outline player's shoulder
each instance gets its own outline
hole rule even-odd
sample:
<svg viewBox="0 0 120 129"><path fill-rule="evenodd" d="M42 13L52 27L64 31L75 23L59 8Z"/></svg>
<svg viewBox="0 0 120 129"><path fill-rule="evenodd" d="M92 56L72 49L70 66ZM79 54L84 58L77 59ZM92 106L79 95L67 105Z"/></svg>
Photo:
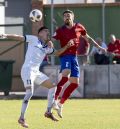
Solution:
<svg viewBox="0 0 120 129"><path fill-rule="evenodd" d="M75 25L75 26L84 28L84 24L83 26L80 22L76 22Z"/></svg>
<svg viewBox="0 0 120 129"><path fill-rule="evenodd" d="M61 26L56 30L60 31L66 29L66 27L67 26L63 25Z"/></svg>
<svg viewBox="0 0 120 129"><path fill-rule="evenodd" d="M34 35L25 35L25 41L29 43L32 43L37 41L38 39L38 37Z"/></svg>
<svg viewBox="0 0 120 129"><path fill-rule="evenodd" d="M118 39L115 40L117 41L115 42L120 43L120 40Z"/></svg>
<svg viewBox="0 0 120 129"><path fill-rule="evenodd" d="M25 35L26 38L29 38L38 39L38 37L34 35Z"/></svg>

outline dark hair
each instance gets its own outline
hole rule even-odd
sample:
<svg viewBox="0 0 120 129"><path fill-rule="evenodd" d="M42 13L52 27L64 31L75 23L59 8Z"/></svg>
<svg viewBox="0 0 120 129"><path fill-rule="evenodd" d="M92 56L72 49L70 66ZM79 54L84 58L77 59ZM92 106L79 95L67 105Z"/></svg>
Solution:
<svg viewBox="0 0 120 129"><path fill-rule="evenodd" d="M43 26L39 28L38 33L39 34L42 30L47 29L49 29L45 26Z"/></svg>
<svg viewBox="0 0 120 129"><path fill-rule="evenodd" d="M69 10L65 10L63 13L64 16L65 13L69 13L74 15L73 11Z"/></svg>

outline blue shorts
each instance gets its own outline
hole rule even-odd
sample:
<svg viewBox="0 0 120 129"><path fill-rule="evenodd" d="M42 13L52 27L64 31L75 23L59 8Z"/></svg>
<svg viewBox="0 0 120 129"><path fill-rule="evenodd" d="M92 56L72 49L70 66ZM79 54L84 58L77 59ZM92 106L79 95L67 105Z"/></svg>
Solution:
<svg viewBox="0 0 120 129"><path fill-rule="evenodd" d="M61 66L61 70L59 71L61 71L65 69L70 69L71 71L70 77L80 77L80 71L78 63L77 56L75 55L65 55L60 57Z"/></svg>

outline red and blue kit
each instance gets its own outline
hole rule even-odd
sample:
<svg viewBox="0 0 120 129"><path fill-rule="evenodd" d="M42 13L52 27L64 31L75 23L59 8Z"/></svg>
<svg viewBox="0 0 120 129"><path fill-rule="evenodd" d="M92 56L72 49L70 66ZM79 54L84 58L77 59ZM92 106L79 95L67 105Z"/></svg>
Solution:
<svg viewBox="0 0 120 129"><path fill-rule="evenodd" d="M61 48L65 46L71 39L73 40L75 45L70 47L71 48L68 48L65 52L60 55L61 65L61 70L68 69L72 70L71 71L71 76L74 77L78 77L79 75L79 68L78 63L76 58L78 57L76 56L79 43L80 43L80 37L81 35L85 36L87 32L86 31L86 30L83 25L82 25L79 23L74 23L74 26L71 28L70 29L68 28L64 25L56 30L56 31L53 36L54 39L55 37L55 39L60 41Z"/></svg>
<svg viewBox="0 0 120 129"><path fill-rule="evenodd" d="M77 53L77 48L79 44L80 40L79 42L80 38L80 36L83 35L83 36L86 35L86 29L83 27L84 26L79 23L74 23L74 26L70 29L68 28L64 25L56 30L56 31L53 36L54 39L55 37L55 39L60 41L61 48L62 47L64 47L72 38L74 41L75 45L66 50L62 55L70 54L72 55L76 55Z"/></svg>

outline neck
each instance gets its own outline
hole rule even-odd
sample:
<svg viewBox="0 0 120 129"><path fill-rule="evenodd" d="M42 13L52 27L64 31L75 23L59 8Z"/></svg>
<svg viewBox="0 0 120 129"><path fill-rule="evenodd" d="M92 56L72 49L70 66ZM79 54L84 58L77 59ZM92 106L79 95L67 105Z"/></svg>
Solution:
<svg viewBox="0 0 120 129"><path fill-rule="evenodd" d="M37 38L44 43L46 42L41 38Z"/></svg>
<svg viewBox="0 0 120 129"><path fill-rule="evenodd" d="M46 43L45 37L44 39L42 36L38 36L38 39L44 43Z"/></svg>
<svg viewBox="0 0 120 129"><path fill-rule="evenodd" d="M46 41L41 38L38 39L42 42L42 45L45 45L46 43Z"/></svg>

